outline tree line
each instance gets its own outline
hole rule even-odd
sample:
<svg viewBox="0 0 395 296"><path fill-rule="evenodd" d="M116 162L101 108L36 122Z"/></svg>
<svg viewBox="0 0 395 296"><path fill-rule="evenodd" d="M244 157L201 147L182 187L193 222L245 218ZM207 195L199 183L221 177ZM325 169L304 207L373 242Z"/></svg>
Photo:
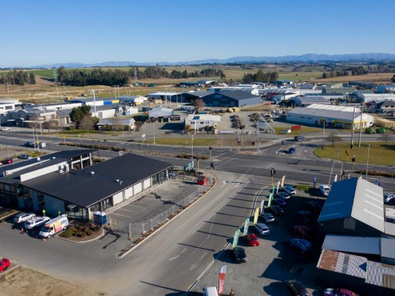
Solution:
<svg viewBox="0 0 395 296"><path fill-rule="evenodd" d="M173 70L169 73L166 69L158 66L152 66L144 68L144 70L140 70L138 67L134 67L127 71L117 69L113 70L112 69L104 70L100 68L96 68L90 71L75 69L68 71L63 66L57 69L57 78L59 82L74 86L101 85L113 86L114 85L123 85L127 84L135 78L140 79L151 79L170 78L175 79L197 77L216 77L220 76L222 80L226 77L222 70L210 69L210 68L199 71L187 72L186 70L182 71Z"/></svg>
<svg viewBox="0 0 395 296"><path fill-rule="evenodd" d="M345 76L349 76L350 74L353 76L357 75L361 75L369 73L369 71L365 69L361 66L357 66L359 67L349 67L344 70L335 70L337 71L332 70L328 72L324 72L322 76L322 78L334 77Z"/></svg>
<svg viewBox="0 0 395 296"><path fill-rule="evenodd" d="M277 72L268 72L264 73L262 70L258 70L258 72L254 74L248 73L243 75L242 82L245 83L262 82L270 83L271 82L277 81L277 80L279 76Z"/></svg>
<svg viewBox="0 0 395 296"><path fill-rule="evenodd" d="M3 84L7 84L20 85L22 86L26 84L35 84L36 82L34 73L28 73L24 71L20 70L18 71L15 69L3 75L0 75L0 83Z"/></svg>

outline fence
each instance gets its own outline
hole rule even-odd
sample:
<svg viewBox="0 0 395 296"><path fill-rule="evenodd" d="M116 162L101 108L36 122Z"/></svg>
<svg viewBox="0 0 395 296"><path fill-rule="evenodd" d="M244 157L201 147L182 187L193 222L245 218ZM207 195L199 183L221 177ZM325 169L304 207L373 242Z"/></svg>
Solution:
<svg viewBox="0 0 395 296"><path fill-rule="evenodd" d="M199 186L198 189L189 194L185 197L179 200L177 198L173 201L163 205L158 210L164 209L158 214L148 213L145 218L128 224L121 224L117 223L112 225L115 232L121 233L128 234L130 239L135 240L147 233L169 221L172 218L203 195L212 185L212 181L210 178L207 182L206 186ZM149 219L147 216L152 216L150 215L155 215ZM181 196L183 193L180 193Z"/></svg>

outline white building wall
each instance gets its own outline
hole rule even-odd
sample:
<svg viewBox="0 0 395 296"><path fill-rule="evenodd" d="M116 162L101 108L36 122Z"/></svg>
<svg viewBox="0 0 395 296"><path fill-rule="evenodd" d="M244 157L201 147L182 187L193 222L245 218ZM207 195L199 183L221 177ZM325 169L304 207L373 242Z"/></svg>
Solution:
<svg viewBox="0 0 395 296"><path fill-rule="evenodd" d="M142 192L142 183L137 183L139 184L135 184L133 187L134 195L138 194L138 193Z"/></svg>
<svg viewBox="0 0 395 296"><path fill-rule="evenodd" d="M144 190L149 189L147 188L151 187L151 178L149 178L143 181L144 186L143 184L143 186Z"/></svg>
<svg viewBox="0 0 395 296"><path fill-rule="evenodd" d="M120 192L120 193L113 195L113 205L115 205L121 203L123 200L123 192Z"/></svg>
<svg viewBox="0 0 395 296"><path fill-rule="evenodd" d="M125 192L125 200L133 196L133 187L128 187L130 188L126 188L124 192Z"/></svg>

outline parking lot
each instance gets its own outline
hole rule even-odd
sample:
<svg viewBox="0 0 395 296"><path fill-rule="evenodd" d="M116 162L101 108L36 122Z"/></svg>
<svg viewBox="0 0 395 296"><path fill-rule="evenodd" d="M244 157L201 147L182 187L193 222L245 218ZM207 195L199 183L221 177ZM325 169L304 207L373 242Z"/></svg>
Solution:
<svg viewBox="0 0 395 296"><path fill-rule="evenodd" d="M232 248L232 238L228 239L229 244L226 250L217 254L214 262L204 274L192 289L189 295L201 295L202 289L207 286L217 286L219 271L222 265L227 264L227 273L224 292L225 296L229 294L232 286L236 295L291 295L287 290L284 283L285 280L294 279L298 280L303 283L311 295L322 295L322 287L315 287L315 266L320 254L322 238L319 234L311 241L313 246L312 251L304 254L296 249L290 247L289 240L295 236L293 232L293 226L303 224L301 220L297 217L297 212L301 210L308 210L307 201L320 200L323 202L322 198L311 197L304 193L299 192L294 196L287 200L287 205L284 206L284 216L276 217L276 221L267 224L270 230L270 235L266 236L259 236L260 246L247 246L243 240L239 240L239 245L246 249L248 259L247 263L238 264L234 262L231 250ZM249 233L256 233L251 226L253 222L250 222L250 226Z"/></svg>

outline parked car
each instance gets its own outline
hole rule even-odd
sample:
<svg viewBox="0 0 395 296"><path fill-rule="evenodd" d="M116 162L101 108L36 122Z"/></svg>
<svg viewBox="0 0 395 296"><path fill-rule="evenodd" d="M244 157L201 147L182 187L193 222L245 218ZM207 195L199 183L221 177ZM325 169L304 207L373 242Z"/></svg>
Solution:
<svg viewBox="0 0 395 296"><path fill-rule="evenodd" d="M330 187L327 185L322 184L322 185L319 186L319 189L321 193L324 197L327 197L328 196L330 191Z"/></svg>
<svg viewBox="0 0 395 296"><path fill-rule="evenodd" d="M306 210L302 210L297 212L297 219L304 224L313 224L317 222L317 220L315 216L314 216L312 212Z"/></svg>
<svg viewBox="0 0 395 296"><path fill-rule="evenodd" d="M314 213L320 213L323 207L323 204L321 202L317 201L310 201L306 202L306 204L310 211Z"/></svg>
<svg viewBox="0 0 395 296"><path fill-rule="evenodd" d="M245 241L248 245L249 246L258 246L260 245L258 237L255 234L251 233L249 234L248 234L243 237Z"/></svg>
<svg viewBox="0 0 395 296"><path fill-rule="evenodd" d="M0 272L2 272L6 270L10 267L10 263L9 259L5 258L2 258L2 260L0 260Z"/></svg>
<svg viewBox="0 0 395 296"><path fill-rule="evenodd" d="M385 193L384 196L384 203L387 204L395 204L395 194L391 193Z"/></svg>
<svg viewBox="0 0 395 296"><path fill-rule="evenodd" d="M24 228L29 230L32 229L37 228L43 225L48 221L50 220L50 218L46 216L41 216L43 217L33 217L33 218L29 220L24 223Z"/></svg>
<svg viewBox="0 0 395 296"><path fill-rule="evenodd" d="M289 192L290 195L294 195L296 194L296 190L292 185L288 185L286 184L282 187L285 189Z"/></svg>
<svg viewBox="0 0 395 296"><path fill-rule="evenodd" d="M294 280L288 280L284 282L289 291L295 296L309 296L307 289L304 286L301 282Z"/></svg>
<svg viewBox="0 0 395 296"><path fill-rule="evenodd" d="M233 249L234 261L238 263L243 263L247 262L247 256L244 248L240 247L236 247Z"/></svg>
<svg viewBox="0 0 395 296"><path fill-rule="evenodd" d="M266 224L262 223L256 223L254 226L255 231L259 234L262 235L269 235L270 233L269 227Z"/></svg>
<svg viewBox="0 0 395 296"><path fill-rule="evenodd" d="M342 288L338 288L334 289L332 288L328 288L324 290L324 296L359 296L359 295L355 293L350 290Z"/></svg>
<svg viewBox="0 0 395 296"><path fill-rule="evenodd" d="M266 223L270 223L275 221L275 220L274 216L270 213L265 212L260 215L259 215L258 219L263 222Z"/></svg>
<svg viewBox="0 0 395 296"><path fill-rule="evenodd" d="M280 197L276 197L272 199L273 204L274 204L282 207L286 205L286 203L285 199L284 199Z"/></svg>
<svg viewBox="0 0 395 296"><path fill-rule="evenodd" d="M290 246L295 248L299 250L301 253L305 253L310 251L312 247L311 243L308 240L304 239L296 238L292 238L290 241Z"/></svg>
<svg viewBox="0 0 395 296"><path fill-rule="evenodd" d="M290 198L291 196L291 195L288 191L284 191L287 189L279 189L279 192L277 194L276 193L274 197L277 198L277 197L281 198L285 200Z"/></svg>
<svg viewBox="0 0 395 296"><path fill-rule="evenodd" d="M22 154L17 157L20 159L31 159L32 157L30 155L26 154Z"/></svg>
<svg viewBox="0 0 395 296"><path fill-rule="evenodd" d="M13 159L4 159L3 161L2 159L2 164L12 164L13 163Z"/></svg>
<svg viewBox="0 0 395 296"><path fill-rule="evenodd" d="M271 205L271 206L267 208L267 211L271 213L275 216L282 216L284 214L284 210L279 206L275 205Z"/></svg>
<svg viewBox="0 0 395 296"><path fill-rule="evenodd" d="M14 217L14 223L19 223L17 224L25 222L35 217L36 215L33 213L26 213L22 212L18 214Z"/></svg>
<svg viewBox="0 0 395 296"><path fill-rule="evenodd" d="M295 136L294 139L294 141L304 141L305 139L305 137L303 136Z"/></svg>
<svg viewBox="0 0 395 296"><path fill-rule="evenodd" d="M296 148L295 147L291 147L290 149L289 147L288 153L290 154L294 154L296 152Z"/></svg>
<svg viewBox="0 0 395 296"><path fill-rule="evenodd" d="M310 239L314 237L316 232L315 228L305 225L295 225L293 228L294 233L296 237L306 239Z"/></svg>

